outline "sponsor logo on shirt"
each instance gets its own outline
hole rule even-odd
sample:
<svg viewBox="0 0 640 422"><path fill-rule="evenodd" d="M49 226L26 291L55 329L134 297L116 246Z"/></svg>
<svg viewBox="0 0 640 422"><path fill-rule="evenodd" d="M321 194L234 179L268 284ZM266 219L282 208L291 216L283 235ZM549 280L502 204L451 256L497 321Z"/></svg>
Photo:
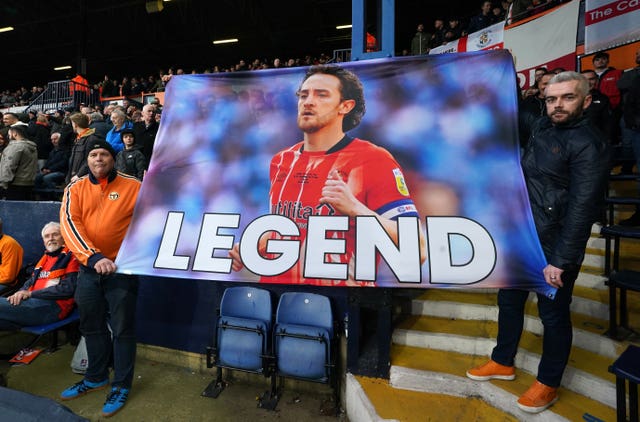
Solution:
<svg viewBox="0 0 640 422"><path fill-rule="evenodd" d="M409 196L409 192L403 176L402 171L398 168L396 168L392 170L395 178L396 184L397 189L399 193L405 196Z"/></svg>

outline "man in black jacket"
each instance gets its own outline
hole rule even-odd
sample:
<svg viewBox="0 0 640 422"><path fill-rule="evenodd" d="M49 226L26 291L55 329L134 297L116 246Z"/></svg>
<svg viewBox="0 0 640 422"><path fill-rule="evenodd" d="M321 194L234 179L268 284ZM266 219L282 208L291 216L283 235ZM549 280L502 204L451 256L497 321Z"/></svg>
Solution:
<svg viewBox="0 0 640 422"><path fill-rule="evenodd" d="M136 144L142 148L142 152L146 159L147 165L150 161L155 140L159 126L159 124L155 121L156 107L152 104L146 104L142 110L142 120L138 122L134 123L133 129L135 136Z"/></svg>
<svg viewBox="0 0 640 422"><path fill-rule="evenodd" d="M581 265L592 225L598 217L609 170L609 146L599 131L595 130L583 113L590 104L589 84L584 76L574 72L562 72L550 80L545 92L547 116L532 121L531 137L521 160L533 216L540 242L548 264L542 271L545 282L558 289L554 299L538 294L538 311L544 327L543 350L536 381L518 400L518 406L526 412L539 413L558 401L557 391L568 360L572 342L572 329L570 317L570 305L573 287ZM524 308L529 291L501 289L498 294L499 311L497 344L488 363L467 371L467 377L480 381L495 379L511 380L515 378L514 361L524 322Z"/></svg>

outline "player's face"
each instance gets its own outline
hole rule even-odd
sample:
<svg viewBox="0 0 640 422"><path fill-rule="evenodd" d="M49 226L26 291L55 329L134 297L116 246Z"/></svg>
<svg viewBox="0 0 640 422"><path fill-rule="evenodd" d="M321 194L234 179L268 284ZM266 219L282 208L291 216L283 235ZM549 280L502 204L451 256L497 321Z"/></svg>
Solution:
<svg viewBox="0 0 640 422"><path fill-rule="evenodd" d="M570 123L580 117L584 109L588 107L591 102L591 95L583 96L578 92L578 81L569 81L551 84L546 87L545 94L545 99L548 115L554 124L561 125Z"/></svg>
<svg viewBox="0 0 640 422"><path fill-rule="evenodd" d="M61 234L59 229L55 227L49 227L44 231L43 236L44 246L48 252L54 252L63 246L64 242Z"/></svg>
<svg viewBox="0 0 640 422"><path fill-rule="evenodd" d="M307 79L302 85L297 93L298 99L298 111L297 122L300 129L306 133L314 133L327 126L339 123L341 128L342 123L342 119L345 113L344 102L341 97L340 88L340 80L336 77L332 75L322 74L314 74Z"/></svg>

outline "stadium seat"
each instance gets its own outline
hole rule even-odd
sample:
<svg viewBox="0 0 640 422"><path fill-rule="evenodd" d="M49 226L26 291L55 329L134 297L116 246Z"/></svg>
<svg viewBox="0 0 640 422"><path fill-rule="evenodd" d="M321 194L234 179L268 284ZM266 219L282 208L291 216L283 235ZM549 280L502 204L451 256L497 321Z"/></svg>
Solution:
<svg viewBox="0 0 640 422"><path fill-rule="evenodd" d="M333 317L330 301L326 296L310 293L287 292L282 294L277 308L276 323L274 330L274 350L276 359L277 375L324 383L328 383L332 373Z"/></svg>
<svg viewBox="0 0 640 422"><path fill-rule="evenodd" d="M267 363L269 356L270 337L272 322L272 303L269 291L263 289L251 287L229 287L224 291L221 301L219 315L217 319L214 347L207 349L207 367L217 367L217 378L205 390L202 395L209 397L216 398L224 388L224 383L222 379L222 368L262 374L270 376Z"/></svg>
<svg viewBox="0 0 640 422"><path fill-rule="evenodd" d="M640 362L640 347L630 345L609 368L609 372L613 373L616 377L616 399L617 421L624 421L628 420L634 422L639 422L638 399L638 385L640 382L640 365L637 364ZM628 393L629 420L626 418L627 414L627 397L625 385L628 381L629 386Z"/></svg>
<svg viewBox="0 0 640 422"><path fill-rule="evenodd" d="M605 273L608 277L606 283L609 288L609 329L607 332L608 336L614 339L623 339L631 334L628 324L627 291L640 291L640 272L631 270L620 269L620 247L621 239L640 239L640 229L636 227L629 227L617 225L602 227L601 234L606 238L605 249ZM617 290L620 290L620 326L618 326L618 309ZM623 328L623 332L619 333L619 328ZM613 240L613 251L611 246Z"/></svg>

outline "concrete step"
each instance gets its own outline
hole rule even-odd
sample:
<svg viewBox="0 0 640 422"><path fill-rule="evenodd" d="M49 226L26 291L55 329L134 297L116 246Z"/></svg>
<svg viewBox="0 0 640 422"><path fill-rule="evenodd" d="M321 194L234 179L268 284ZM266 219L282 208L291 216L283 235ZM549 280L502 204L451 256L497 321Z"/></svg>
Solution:
<svg viewBox="0 0 640 422"><path fill-rule="evenodd" d="M497 323L493 321L474 321L456 320L432 317L410 317L404 321L393 331L393 345L416 347L431 350L438 350L488 358L494 345L497 332ZM584 396L590 397L610 407L615 407L615 392L614 377L606 370L615 358L580 348L574 344L562 384L566 388ZM520 341L520 346L516 359L516 368L533 375L537 373L537 368L542 350L542 342L539 334L525 330Z"/></svg>
<svg viewBox="0 0 640 422"><path fill-rule="evenodd" d="M345 399L347 412L350 422L374 422L391 421L414 422L437 421L491 421L518 422L518 418L496 407L476 395L464 396L435 391L427 392L402 388L394 388L388 380L363 377L347 374L346 378Z"/></svg>
<svg viewBox="0 0 640 422"><path fill-rule="evenodd" d="M522 370L516 370L516 381L502 381L478 382L470 380L464 375L467 370L484 362L486 358L461 353L404 346L392 345L392 362L390 385L396 389L400 389L428 393L442 393L462 397L480 397L487 403L514 416L519 420L534 421L581 421L588 415L604 421L615 420L615 408L602 403L592 397L564 388L559 389L560 400L549 409L537 415L532 415L521 411L516 404L517 399L534 382L534 376ZM384 398L368 395L376 409L384 407ZM429 414L428 402L422 417ZM368 385L363 385L364 392L368 393Z"/></svg>

